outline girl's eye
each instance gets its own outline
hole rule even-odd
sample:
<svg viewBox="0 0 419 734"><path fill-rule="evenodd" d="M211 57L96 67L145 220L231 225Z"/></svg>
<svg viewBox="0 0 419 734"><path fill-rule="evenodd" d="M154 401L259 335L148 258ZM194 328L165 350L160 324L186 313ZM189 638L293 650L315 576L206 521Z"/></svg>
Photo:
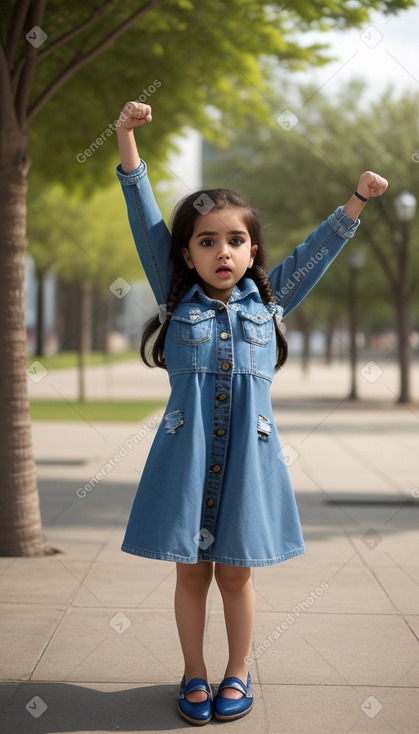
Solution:
<svg viewBox="0 0 419 734"><path fill-rule="evenodd" d="M230 241L231 244L236 246L241 244L243 243L243 239L238 236L234 236Z"/></svg>
<svg viewBox="0 0 419 734"><path fill-rule="evenodd" d="M201 241L201 245L205 246L203 247L208 247L214 244L214 242L212 239L206 238Z"/></svg>

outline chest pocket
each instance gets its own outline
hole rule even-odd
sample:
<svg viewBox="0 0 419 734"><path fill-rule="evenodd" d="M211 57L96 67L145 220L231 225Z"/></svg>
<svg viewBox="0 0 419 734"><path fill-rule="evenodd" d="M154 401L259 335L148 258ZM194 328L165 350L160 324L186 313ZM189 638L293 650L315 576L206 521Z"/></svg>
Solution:
<svg viewBox="0 0 419 734"><path fill-rule="evenodd" d="M239 315L241 323L244 338L247 342L261 346L266 346L272 341L274 334L273 316L265 311L257 314L250 314L245 312L239 311Z"/></svg>
<svg viewBox="0 0 419 734"><path fill-rule="evenodd" d="M171 320L175 323L176 329L176 341L181 344L195 346L210 341L212 334L215 312L213 309L199 314L191 314L183 316L174 314Z"/></svg>

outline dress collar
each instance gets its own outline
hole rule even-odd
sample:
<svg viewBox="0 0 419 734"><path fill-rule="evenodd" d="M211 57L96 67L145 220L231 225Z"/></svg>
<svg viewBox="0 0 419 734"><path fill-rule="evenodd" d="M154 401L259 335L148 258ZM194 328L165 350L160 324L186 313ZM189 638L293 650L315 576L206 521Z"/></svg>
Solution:
<svg viewBox="0 0 419 734"><path fill-rule="evenodd" d="M242 278L234 287L228 302L228 304L241 300L252 294L257 296L256 300L260 299L259 291L255 282L250 278ZM202 287L197 283L195 283L182 298L182 302L186 302L195 298L209 305L213 305L216 303L220 303L220 301L216 299L212 299L206 295Z"/></svg>

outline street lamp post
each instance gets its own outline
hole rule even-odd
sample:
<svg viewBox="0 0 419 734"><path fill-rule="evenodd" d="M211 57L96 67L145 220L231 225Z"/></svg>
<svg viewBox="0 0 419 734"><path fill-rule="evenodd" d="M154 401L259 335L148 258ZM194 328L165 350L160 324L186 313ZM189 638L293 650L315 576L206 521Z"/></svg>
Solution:
<svg viewBox="0 0 419 734"><path fill-rule="evenodd" d="M356 372L358 357L357 330L358 330L358 291L357 287L359 271L364 266L364 255L362 251L353 250L349 255L347 259L350 274L349 281L349 302L348 306L349 318L350 346L351 385L351 389L348 397L352 400L358 400L356 378Z"/></svg>
<svg viewBox="0 0 419 734"><path fill-rule="evenodd" d="M407 191L398 194L394 202L397 218L402 225L398 267L399 274L397 294L397 311L398 343L400 367L400 389L399 402L404 403L410 401L409 369L411 353L410 342L410 321L409 306L410 302L409 285L409 236L410 224L415 217L416 207L416 197Z"/></svg>

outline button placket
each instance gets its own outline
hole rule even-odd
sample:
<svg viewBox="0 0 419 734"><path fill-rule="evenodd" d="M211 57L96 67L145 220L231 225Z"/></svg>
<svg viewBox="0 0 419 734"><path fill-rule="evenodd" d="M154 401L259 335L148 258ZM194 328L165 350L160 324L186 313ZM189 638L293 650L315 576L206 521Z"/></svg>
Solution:
<svg viewBox="0 0 419 734"><path fill-rule="evenodd" d="M223 481L228 439L228 431L230 419L233 357L231 331L228 309L224 308L216 310L217 367L214 390L214 423L209 461L209 469L207 482L204 495L202 526L216 537L216 524ZM200 552L201 557L211 555L212 545L205 550Z"/></svg>

